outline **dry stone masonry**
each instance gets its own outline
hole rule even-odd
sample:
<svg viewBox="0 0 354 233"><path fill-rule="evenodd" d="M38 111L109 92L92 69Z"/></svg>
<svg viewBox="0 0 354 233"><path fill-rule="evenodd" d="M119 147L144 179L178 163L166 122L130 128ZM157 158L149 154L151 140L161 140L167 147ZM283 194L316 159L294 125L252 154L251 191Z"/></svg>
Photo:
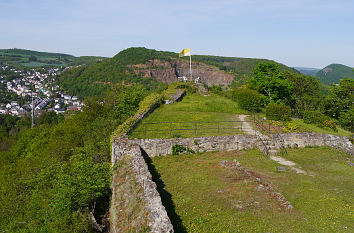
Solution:
<svg viewBox="0 0 354 233"><path fill-rule="evenodd" d="M148 224L150 228L151 232L161 233L160 232L166 233L170 233L174 232L173 227L164 206L162 205L161 198L156 188L156 184L152 181L152 177L147 165L145 161L140 148L138 145L131 142L125 138L118 138L113 145L112 150L112 161L113 165L117 164L121 161L128 156L130 159L130 167L132 171L136 174L136 181L141 187L143 191L143 197L144 199L148 217ZM112 223L111 232L121 232L116 230L119 226L115 227L114 223ZM115 193L115 190L112 190L112 193ZM113 183L112 188L115 187ZM127 211L122 209L121 211Z"/></svg>
<svg viewBox="0 0 354 233"><path fill-rule="evenodd" d="M253 135L244 135L222 136L187 138L159 139L128 139L125 135L114 139L112 143L112 165L113 167L123 161L127 161L123 159L129 156L129 166L135 176L136 183L141 187L143 193L142 197L145 204L150 232L174 232L173 227L164 206L162 205L161 198L156 188L156 184L152 181L152 177L142 153L144 152L150 157L172 154L172 146L179 145L197 152L220 151L247 150L257 148L262 150L264 145L260 142L258 137ZM283 139L286 147L324 146L325 145L340 149L353 156L353 144L345 137L315 133L293 133L291 134L280 134ZM290 210L294 207L279 193L275 192L273 188L268 184L255 177L256 182L259 183L259 188L267 190L273 196L278 200L285 209ZM115 178L113 173L112 195L112 202L115 198L119 184L114 184ZM272 135L268 138L272 144L276 145L280 137ZM111 228L111 232L121 232L112 218ZM235 168L247 174L251 174L236 162ZM155 105L151 110L139 116L139 121L151 112L157 107ZM127 211L126 209L118 210L111 210L111 214L115 211ZM138 194L135 198L141 198ZM112 203L113 208L116 206ZM223 162L228 166L227 162Z"/></svg>
<svg viewBox="0 0 354 233"><path fill-rule="evenodd" d="M244 174L246 178L250 178L251 179L258 184L257 191L267 191L271 197L273 197L277 200L279 204L283 209L288 210L290 211L294 209L294 208L288 200L280 193L275 191L275 189L267 182L266 182L252 172L242 166L241 165L238 161L235 160L231 161L233 162L224 160L219 163L221 165L219 166L235 169L240 172Z"/></svg>

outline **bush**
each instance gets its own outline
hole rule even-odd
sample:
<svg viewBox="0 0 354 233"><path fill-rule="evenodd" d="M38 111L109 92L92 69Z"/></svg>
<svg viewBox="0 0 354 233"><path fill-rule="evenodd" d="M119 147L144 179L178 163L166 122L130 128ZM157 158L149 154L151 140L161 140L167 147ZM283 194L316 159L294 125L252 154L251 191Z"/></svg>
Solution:
<svg viewBox="0 0 354 233"><path fill-rule="evenodd" d="M266 115L268 119L273 120L287 121L290 120L291 116L291 111L290 107L283 104L279 104L272 102L266 106Z"/></svg>
<svg viewBox="0 0 354 233"><path fill-rule="evenodd" d="M260 109L261 101L261 97L259 93L257 91L246 88L239 88L235 90L233 95L233 99L237 101L241 109L251 111L258 112Z"/></svg>
<svg viewBox="0 0 354 233"><path fill-rule="evenodd" d="M285 126L286 130L286 131L290 133L295 132L299 129L299 125L298 125L294 122L286 122Z"/></svg>
<svg viewBox="0 0 354 233"><path fill-rule="evenodd" d="M303 115L303 119L304 123L309 124L314 124L319 127L323 128L327 128L331 129L335 131L337 130L336 125L336 123L330 118L322 113L318 111L305 111Z"/></svg>
<svg viewBox="0 0 354 233"><path fill-rule="evenodd" d="M186 147L185 147L181 145L175 144L177 145L172 146L172 155L179 155L181 153L185 152L187 150Z"/></svg>
<svg viewBox="0 0 354 233"><path fill-rule="evenodd" d="M185 152L188 153L193 154L196 152L191 149L178 144L177 144L173 146L172 147L172 155L178 155Z"/></svg>
<svg viewBox="0 0 354 233"><path fill-rule="evenodd" d="M345 128L346 129L351 130L349 131L354 132L354 110L353 108L348 111L344 112L341 112L339 116L339 124Z"/></svg>

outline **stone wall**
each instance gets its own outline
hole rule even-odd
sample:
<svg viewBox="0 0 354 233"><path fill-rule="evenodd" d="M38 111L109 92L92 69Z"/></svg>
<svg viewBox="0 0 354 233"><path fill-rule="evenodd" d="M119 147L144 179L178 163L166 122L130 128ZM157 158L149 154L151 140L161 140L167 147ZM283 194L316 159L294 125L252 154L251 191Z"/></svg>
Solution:
<svg viewBox="0 0 354 233"><path fill-rule="evenodd" d="M137 144L151 157L162 155L172 154L172 146L177 145L181 145L190 149L196 152L221 151L244 150L258 148L259 144L256 136L250 135L235 135L231 136L217 136L207 137L185 138L159 139L131 139L130 141Z"/></svg>
<svg viewBox="0 0 354 233"><path fill-rule="evenodd" d="M293 133L289 134L280 134L280 135L284 140L286 148L287 147L295 147L318 146L325 146L325 145L333 147L341 150L351 155L354 155L353 146L352 144L347 137L331 135L327 134L317 133ZM275 136L272 136L272 139L275 140Z"/></svg>
<svg viewBox="0 0 354 233"><path fill-rule="evenodd" d="M235 135L233 136L219 136L207 137L185 138L161 139L129 139L123 136L115 139L112 145L112 166L117 165L124 161L129 161L129 166L135 176L136 183L141 187L143 193L141 197L133 192L134 198L143 198L148 220L148 225L151 232L173 232L173 227L164 206L162 205L161 198L156 188L156 184L153 181L146 162L143 156L143 150L150 157L172 154L172 147L177 144L185 147L197 152L220 151L245 150L263 147L257 136L249 135ZM315 133L293 133L291 134L283 134L279 135L283 138L286 147L324 146L325 145L340 149L352 155L353 151L352 143L345 137ZM118 185L120 184L115 184L113 179L112 190L113 194L112 199L114 201ZM272 134L269 138L272 144L277 144L278 138ZM119 227L112 222L111 227L112 232L119 232ZM119 205L112 204L112 208L120 208ZM131 211L127 208L115 211ZM130 159L126 160L127 156Z"/></svg>
<svg viewBox="0 0 354 233"><path fill-rule="evenodd" d="M124 161L129 161L130 168L135 175L135 180L139 185L143 192L142 196L145 207L147 213L148 223L151 232L167 232L169 233L174 232L173 227L164 206L162 205L161 198L156 188L156 184L152 181L152 177L139 146L133 142L123 137L121 138L117 138L112 145L112 164L117 166ZM126 214L128 216L135 214L134 210L130 210L128 207L124 209L116 210L111 210L111 212L122 212L133 211ZM111 232L121 232L115 223L118 222L112 219L111 228ZM115 195L118 183L117 185L113 179L112 190L113 195ZM139 199L140 197L137 193L135 197L128 197ZM119 208L119 205L111 204L115 208ZM126 180L117 180L123 184ZM128 230L137 230L133 226ZM114 200L115 196L111 199Z"/></svg>

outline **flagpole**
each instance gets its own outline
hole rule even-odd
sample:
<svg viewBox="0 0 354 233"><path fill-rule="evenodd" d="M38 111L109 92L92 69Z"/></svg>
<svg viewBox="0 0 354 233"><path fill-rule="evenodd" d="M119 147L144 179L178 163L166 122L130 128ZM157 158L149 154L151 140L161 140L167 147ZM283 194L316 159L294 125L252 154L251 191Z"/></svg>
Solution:
<svg viewBox="0 0 354 233"><path fill-rule="evenodd" d="M191 62L191 53L190 56L190 76L192 80L192 75Z"/></svg>

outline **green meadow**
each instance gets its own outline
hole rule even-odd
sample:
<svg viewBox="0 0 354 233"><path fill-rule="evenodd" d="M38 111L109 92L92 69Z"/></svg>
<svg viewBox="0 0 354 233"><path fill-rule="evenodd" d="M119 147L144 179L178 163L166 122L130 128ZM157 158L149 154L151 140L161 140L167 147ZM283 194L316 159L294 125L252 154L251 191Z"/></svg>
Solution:
<svg viewBox="0 0 354 233"><path fill-rule="evenodd" d="M175 156L157 157L152 158L149 165L165 206L168 212L176 232L354 232L354 176L353 167L347 164L354 160L346 154L328 147L293 149L289 150L288 159L295 162L306 171L308 175L298 174L288 169L284 172L277 172L278 164L257 150L233 152L221 152L198 154L187 154ZM232 161L235 159L263 180L271 184L276 192L280 192L295 208L291 211L281 208L278 201L270 196L267 191L257 191L258 184L254 181L235 169L222 167L218 164L223 160Z"/></svg>

